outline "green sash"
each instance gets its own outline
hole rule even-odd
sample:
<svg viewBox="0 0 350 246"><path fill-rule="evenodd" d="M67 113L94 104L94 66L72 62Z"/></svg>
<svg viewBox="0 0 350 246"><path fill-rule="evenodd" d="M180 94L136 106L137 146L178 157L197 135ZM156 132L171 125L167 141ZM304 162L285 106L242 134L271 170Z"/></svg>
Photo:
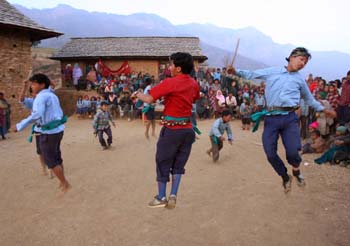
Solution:
<svg viewBox="0 0 350 246"><path fill-rule="evenodd" d="M45 130L45 131L54 129L61 125L66 123L68 119L68 118L65 114L62 119L58 120L55 120L41 126L39 127L43 130ZM34 129L36 125L34 123L31 128L31 134L28 138L28 142L31 143L33 138L34 133Z"/></svg>
<svg viewBox="0 0 350 246"><path fill-rule="evenodd" d="M255 124L252 130L252 132L253 132L257 131L262 117L269 114L274 115L284 114L289 111L285 111L275 110L269 111L265 109L263 111L259 112L257 112L251 115L251 120L256 123Z"/></svg>

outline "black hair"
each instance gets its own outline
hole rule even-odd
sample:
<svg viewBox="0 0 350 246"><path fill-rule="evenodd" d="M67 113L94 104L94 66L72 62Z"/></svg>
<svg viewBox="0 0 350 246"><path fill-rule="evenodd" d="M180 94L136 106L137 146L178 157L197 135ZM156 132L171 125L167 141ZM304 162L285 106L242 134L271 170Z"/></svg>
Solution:
<svg viewBox="0 0 350 246"><path fill-rule="evenodd" d="M347 73L347 77L348 76L350 75L350 69Z"/></svg>
<svg viewBox="0 0 350 246"><path fill-rule="evenodd" d="M100 105L100 106L107 105L109 104L105 101L102 101Z"/></svg>
<svg viewBox="0 0 350 246"><path fill-rule="evenodd" d="M315 134L316 136L320 137L321 135L320 131L316 129L316 131L315 129L312 133L311 131L311 134Z"/></svg>
<svg viewBox="0 0 350 246"><path fill-rule="evenodd" d="M222 117L230 115L232 115L232 112L228 110L224 110L221 115Z"/></svg>
<svg viewBox="0 0 350 246"><path fill-rule="evenodd" d="M188 53L180 52L175 53L171 54L170 59L173 63L174 63L175 67L181 67L181 70L183 74L190 74L194 68L193 57Z"/></svg>
<svg viewBox="0 0 350 246"><path fill-rule="evenodd" d="M49 78L44 74L40 73L36 74L35 74L31 77L30 77L29 81L34 82L34 81L39 84L45 84L45 89L49 88L50 84L51 83Z"/></svg>
<svg viewBox="0 0 350 246"><path fill-rule="evenodd" d="M4 93L2 92L0 92L0 95L3 96L4 96Z"/></svg>
<svg viewBox="0 0 350 246"><path fill-rule="evenodd" d="M288 58L285 59L289 62L290 61L290 57L293 56L303 56L309 58L307 59L311 59L312 57L308 50L306 48L302 47L298 47L294 49L293 49Z"/></svg>
<svg viewBox="0 0 350 246"><path fill-rule="evenodd" d="M149 85L152 84L153 81L152 80L150 77L147 77L144 82L147 87Z"/></svg>

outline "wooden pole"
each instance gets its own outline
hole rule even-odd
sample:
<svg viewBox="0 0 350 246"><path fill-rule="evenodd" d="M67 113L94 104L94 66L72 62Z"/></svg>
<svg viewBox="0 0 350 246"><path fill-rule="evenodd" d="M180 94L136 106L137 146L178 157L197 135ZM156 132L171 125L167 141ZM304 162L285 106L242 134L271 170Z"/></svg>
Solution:
<svg viewBox="0 0 350 246"><path fill-rule="evenodd" d="M238 38L234 54L232 61L230 65L232 67L233 67L235 60L237 56L239 46L240 40L240 38Z"/></svg>

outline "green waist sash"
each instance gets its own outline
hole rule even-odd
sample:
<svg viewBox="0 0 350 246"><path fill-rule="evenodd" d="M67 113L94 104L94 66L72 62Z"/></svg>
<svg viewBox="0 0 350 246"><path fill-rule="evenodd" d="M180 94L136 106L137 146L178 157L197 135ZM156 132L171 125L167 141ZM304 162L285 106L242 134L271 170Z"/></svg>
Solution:
<svg viewBox="0 0 350 246"><path fill-rule="evenodd" d="M252 132L253 132L257 131L262 117L266 115L285 115L285 114L290 112L288 111L275 110L269 111L265 109L263 111L259 112L257 112L251 115L251 120L256 123L255 124L252 130Z"/></svg>
<svg viewBox="0 0 350 246"><path fill-rule="evenodd" d="M190 122L190 117L177 117L167 116L163 116L162 123L164 125L173 125L171 126L178 125L185 125ZM193 130L199 135L201 134L201 132L197 127L196 125L192 125Z"/></svg>
<svg viewBox="0 0 350 246"><path fill-rule="evenodd" d="M69 118L65 115L59 120L55 120L43 125L37 126L39 127L43 130L45 130L45 131L54 129L61 125L66 123L68 119ZM31 128L31 134L28 138L28 142L32 143L33 135L35 134L34 129L36 125L34 123Z"/></svg>

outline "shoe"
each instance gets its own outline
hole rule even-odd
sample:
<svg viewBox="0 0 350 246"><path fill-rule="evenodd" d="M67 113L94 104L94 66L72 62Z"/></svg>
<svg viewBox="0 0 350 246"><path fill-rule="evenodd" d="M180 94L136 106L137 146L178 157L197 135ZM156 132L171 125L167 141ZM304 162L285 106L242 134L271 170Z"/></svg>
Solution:
<svg viewBox="0 0 350 246"><path fill-rule="evenodd" d="M289 180L285 182L284 180L282 184L283 185L284 191L286 194L290 192L291 190L292 177L293 176L289 175L288 174Z"/></svg>
<svg viewBox="0 0 350 246"><path fill-rule="evenodd" d="M304 177L300 174L297 176L293 176L295 177L297 181L297 185L300 187L304 187L306 185Z"/></svg>
<svg viewBox="0 0 350 246"><path fill-rule="evenodd" d="M168 201L166 208L170 209L174 209L176 206L176 195L170 195Z"/></svg>
<svg viewBox="0 0 350 246"><path fill-rule="evenodd" d="M163 199L158 199L158 196L155 196L153 200L150 203L149 201L148 207L153 208L163 207L167 206L167 202L168 203L165 197L161 198Z"/></svg>

